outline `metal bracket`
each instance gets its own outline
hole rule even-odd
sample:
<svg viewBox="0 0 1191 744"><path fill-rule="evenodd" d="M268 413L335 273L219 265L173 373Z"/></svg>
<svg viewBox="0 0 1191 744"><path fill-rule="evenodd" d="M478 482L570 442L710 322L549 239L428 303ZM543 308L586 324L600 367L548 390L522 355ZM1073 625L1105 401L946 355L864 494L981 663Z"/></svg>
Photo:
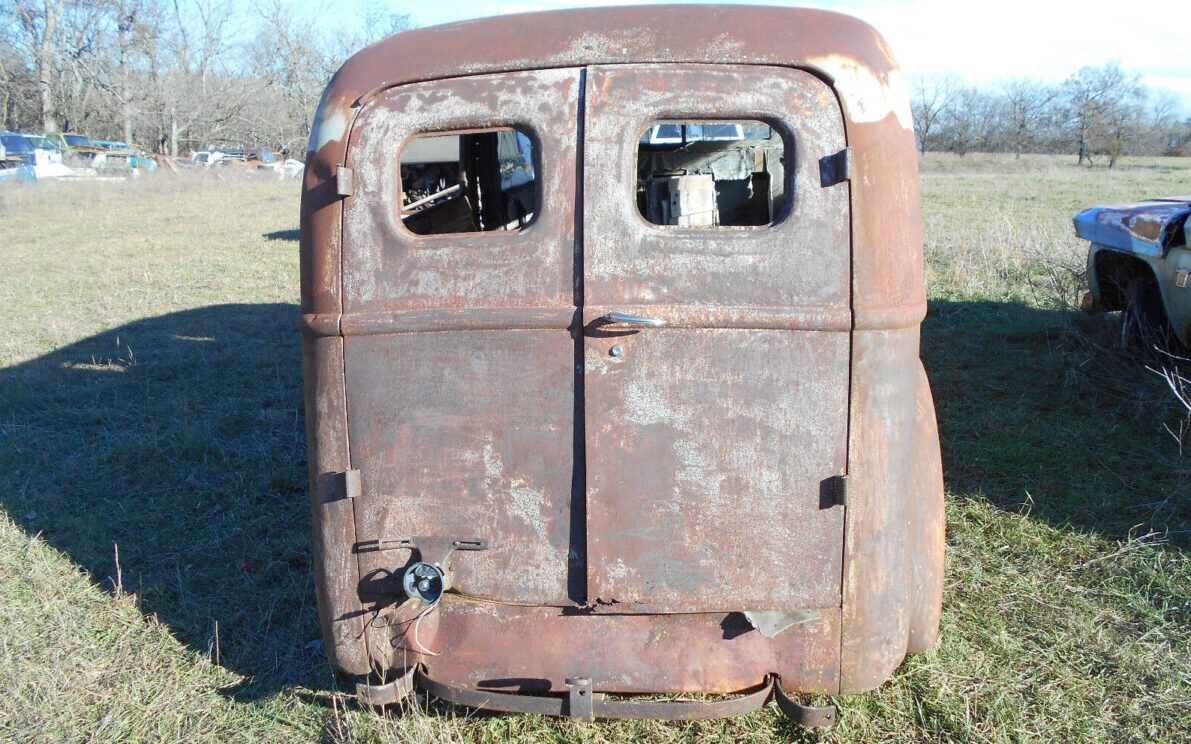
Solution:
<svg viewBox="0 0 1191 744"><path fill-rule="evenodd" d="M380 551L396 549L406 549L417 552L420 559L419 564L407 567L408 572L419 568L420 564L427 564L434 568L420 567L438 574L431 583L436 585L430 593L432 597L418 595L418 597L431 604L452 587L453 583L454 571L449 562L452 553L457 550L472 551L488 549L488 540L480 538L455 538L431 536L414 536L412 537L384 537L377 540L375 550ZM403 585L408 595L412 589L403 579ZM441 580L441 587L437 585Z"/></svg>
<svg viewBox="0 0 1191 744"><path fill-rule="evenodd" d="M486 550L489 544L487 539L477 538L456 538L429 536L414 536L410 537L384 537L377 540L376 549L380 551L396 549L410 549L418 552L422 561L435 565L444 571L448 569L447 561L452 553L456 550L469 551Z"/></svg>
<svg viewBox="0 0 1191 744"><path fill-rule="evenodd" d="M357 469L349 469L344 472L344 488L345 498L352 499L359 497L362 493L361 476L361 471Z"/></svg>
<svg viewBox="0 0 1191 744"><path fill-rule="evenodd" d="M353 195L354 189L354 173L353 169L342 166L338 166L335 173L336 189L337 195L341 197L348 197Z"/></svg>
<svg viewBox="0 0 1191 744"><path fill-rule="evenodd" d="M830 477L821 482L821 503L823 507L838 506L847 506L848 502L848 475L841 474Z"/></svg>
<svg viewBox="0 0 1191 744"><path fill-rule="evenodd" d="M379 708L400 702L411 695L414 690L416 674L416 667L411 667L406 670L396 679L386 684L372 685L365 683L356 683L356 696L361 704L375 708Z"/></svg>
<svg viewBox="0 0 1191 744"><path fill-rule="evenodd" d="M572 677L565 680L569 688L568 703L568 715L572 720L594 721L595 717L593 700L595 696L593 692L593 684L590 677Z"/></svg>
<svg viewBox="0 0 1191 744"><path fill-rule="evenodd" d="M821 186L826 188L851 179L852 175L852 153L851 148L846 148L834 154L822 157L819 161L821 182Z"/></svg>
<svg viewBox="0 0 1191 744"><path fill-rule="evenodd" d="M762 610L744 611L743 615L764 638L771 638L792 626L801 624L815 620L821 616L818 609L796 609L794 610Z"/></svg>
<svg viewBox="0 0 1191 744"><path fill-rule="evenodd" d="M495 692L461 687L431 679L420 668L417 674L417 685L434 697L463 706L494 711L562 716L566 715L576 720L613 719L676 720L692 721L731 717L761 709L773 697L784 714L805 727L823 727L836 725L839 710L833 705L821 707L806 706L790 698L781 688L780 677L768 674L762 685L751 692L739 696L710 701L658 701L610 700L593 691L591 677L575 677L565 679L570 691L565 699L555 696Z"/></svg>
<svg viewBox="0 0 1191 744"><path fill-rule="evenodd" d="M594 718L609 719L676 720L690 721L732 717L761 709L769 700L774 688L774 677L768 676L762 685L753 691L739 696L709 701L647 701L607 699L591 690L589 678L567 678L567 683L571 685L568 697L498 692L461 687L431 679L422 671L418 671L418 686L432 696L462 706L493 711L561 716L566 715L587 720Z"/></svg>
<svg viewBox="0 0 1191 744"><path fill-rule="evenodd" d="M819 728L835 726L838 722L838 708L834 705L817 707L804 705L788 696L781 686L780 678L774 676L773 685L773 697L779 708L785 715L795 722L805 727L812 728Z"/></svg>

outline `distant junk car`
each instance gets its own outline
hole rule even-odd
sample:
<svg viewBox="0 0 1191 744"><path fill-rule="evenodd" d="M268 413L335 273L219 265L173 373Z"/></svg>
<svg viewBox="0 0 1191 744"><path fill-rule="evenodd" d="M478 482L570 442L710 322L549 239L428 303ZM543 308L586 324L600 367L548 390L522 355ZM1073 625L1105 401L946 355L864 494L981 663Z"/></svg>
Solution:
<svg viewBox="0 0 1191 744"><path fill-rule="evenodd" d="M941 604L944 520L939 445L931 393L919 359L919 326L925 312L917 163L905 85L879 34L858 20L827 12L755 7L655 6L521 15L406 32L361 51L334 76L317 111L304 183L301 229L303 342L317 593L327 651L336 670L357 678L360 698L373 706L401 700L415 687L466 706L594 718L712 718L754 710L771 699L808 726L832 723L836 709L801 706L786 693L853 694L880 685L907 654L935 643ZM604 697L695 692L736 695L711 701L673 702Z"/></svg>
<svg viewBox="0 0 1191 744"><path fill-rule="evenodd" d="M1090 241L1088 272L1090 291L1083 304L1085 310L1122 311L1121 328L1122 345L1127 351L1147 353L1155 346L1165 347L1173 341L1191 346L1191 250L1187 238L1187 223L1191 213L1191 194L1112 206L1093 207L1078 213L1073 219L1077 235Z"/></svg>

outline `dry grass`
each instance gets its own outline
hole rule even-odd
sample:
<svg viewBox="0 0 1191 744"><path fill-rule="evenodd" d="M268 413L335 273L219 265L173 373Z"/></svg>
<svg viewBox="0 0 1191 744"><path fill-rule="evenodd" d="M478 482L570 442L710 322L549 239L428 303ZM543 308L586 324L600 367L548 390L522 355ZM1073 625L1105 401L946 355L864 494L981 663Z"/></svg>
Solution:
<svg viewBox="0 0 1191 744"><path fill-rule="evenodd" d="M310 578L297 332L297 186L294 182L165 180L132 184L43 184L36 189L0 190L0 299L7 311L0 344L0 596L0 741L609 742L862 742L1191 741L1191 584L1188 463L1164 428L1186 417L1160 377L1113 355L1112 320L1071 314L1085 247L1071 235L1070 215L1084 206L1147 195L1191 192L1191 160L1126 162L1112 172L1074 168L1062 158L927 157L922 178L931 311L924 325L923 352L938 402L948 490L949 555L942 641L936 651L909 659L885 687L842 701L842 725L833 732L802 732L769 711L722 723L576 723L525 716L470 716L438 704L380 715L357 709L338 687L321 651Z"/></svg>

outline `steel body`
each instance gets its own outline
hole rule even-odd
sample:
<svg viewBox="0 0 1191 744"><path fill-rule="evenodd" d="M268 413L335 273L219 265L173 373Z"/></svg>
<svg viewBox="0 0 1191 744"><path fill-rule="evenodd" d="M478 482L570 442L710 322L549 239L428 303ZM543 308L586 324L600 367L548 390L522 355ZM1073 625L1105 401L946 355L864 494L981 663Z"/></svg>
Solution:
<svg viewBox="0 0 1191 744"><path fill-rule="evenodd" d="M305 172L301 229L304 357L317 595L327 651L338 671L363 677L414 670L449 699L507 710L537 710L510 698L544 694L546 712L565 713L580 689L600 693L752 693L748 706L782 692L854 693L880 685L905 656L934 644L941 605L943 542L942 478L932 398L918 355L919 325L925 311L916 159L904 83L880 36L857 20L826 12L753 7L652 7L535 14L407 32L362 51L335 75L318 110ZM637 138L653 121L683 119L751 119L773 125L786 145L787 205L769 227L703 229L650 225L633 200ZM415 134L516 126L534 140L539 208L530 226L515 232L415 235L402 226L397 152ZM442 569L443 597L428 607L404 589L407 568L419 563ZM743 613L777 619L764 636ZM450 552L457 539L484 544ZM710 716L746 710L726 704Z"/></svg>

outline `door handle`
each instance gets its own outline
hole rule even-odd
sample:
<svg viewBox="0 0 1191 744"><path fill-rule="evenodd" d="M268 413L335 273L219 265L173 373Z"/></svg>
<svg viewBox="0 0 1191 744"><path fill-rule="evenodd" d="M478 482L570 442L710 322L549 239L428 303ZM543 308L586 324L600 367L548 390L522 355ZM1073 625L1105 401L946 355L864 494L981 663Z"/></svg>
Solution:
<svg viewBox="0 0 1191 744"><path fill-rule="evenodd" d="M610 323L621 323L643 327L658 328L666 326L667 322L663 319L635 316L622 313L610 312L603 316L604 321Z"/></svg>

